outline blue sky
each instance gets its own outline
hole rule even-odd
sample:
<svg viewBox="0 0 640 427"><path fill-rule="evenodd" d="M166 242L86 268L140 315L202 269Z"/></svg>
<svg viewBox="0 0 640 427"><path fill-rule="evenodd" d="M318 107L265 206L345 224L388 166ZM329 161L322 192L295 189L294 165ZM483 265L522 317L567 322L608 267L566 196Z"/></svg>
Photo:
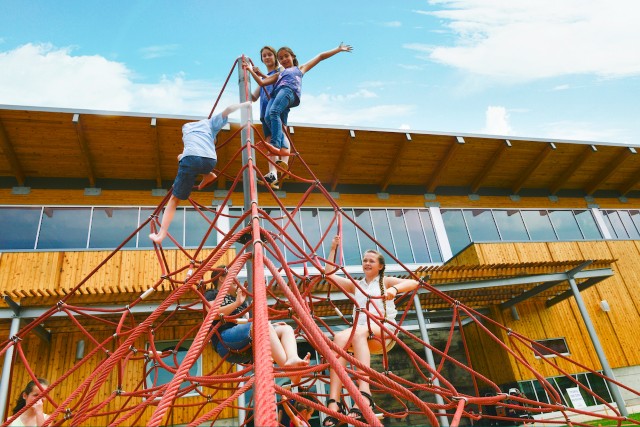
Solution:
<svg viewBox="0 0 640 427"><path fill-rule="evenodd" d="M262 45L290 46L302 63L342 42L354 45L353 53L341 53L319 64L304 77L302 103L289 114L290 123L307 123L361 127L489 134L638 144L640 132L640 25L640 1L632 0L360 0L309 2L258 2L184 1L0 0L0 104L202 116L207 115L236 58L244 53L257 62ZM223 105L238 101L237 75L235 71L221 101Z"/></svg>

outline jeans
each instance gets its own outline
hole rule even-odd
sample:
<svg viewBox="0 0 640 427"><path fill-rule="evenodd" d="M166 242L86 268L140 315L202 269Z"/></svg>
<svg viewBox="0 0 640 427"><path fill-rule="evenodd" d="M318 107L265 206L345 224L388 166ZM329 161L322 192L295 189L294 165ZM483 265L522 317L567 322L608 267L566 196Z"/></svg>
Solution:
<svg viewBox="0 0 640 427"><path fill-rule="evenodd" d="M282 129L283 123L286 124L291 106L293 105L296 100L296 95L289 87L284 87L279 89L275 97L270 100L267 106L266 113L266 118L268 121L270 130L272 135L271 140L271 144L278 148L290 148L288 140L284 136Z"/></svg>

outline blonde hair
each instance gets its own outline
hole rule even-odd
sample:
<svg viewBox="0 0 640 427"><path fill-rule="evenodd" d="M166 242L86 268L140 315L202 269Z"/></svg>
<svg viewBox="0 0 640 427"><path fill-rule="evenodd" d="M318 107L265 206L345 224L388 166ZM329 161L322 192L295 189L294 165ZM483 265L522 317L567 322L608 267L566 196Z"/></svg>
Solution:
<svg viewBox="0 0 640 427"><path fill-rule="evenodd" d="M379 280L380 294L382 301L384 312L384 317L386 320L387 314L387 309L386 298L384 297L385 293L384 284L384 275L386 264L384 256L379 252L375 250L370 249L365 251L364 256L368 253L374 254L377 258L382 267L379 273Z"/></svg>

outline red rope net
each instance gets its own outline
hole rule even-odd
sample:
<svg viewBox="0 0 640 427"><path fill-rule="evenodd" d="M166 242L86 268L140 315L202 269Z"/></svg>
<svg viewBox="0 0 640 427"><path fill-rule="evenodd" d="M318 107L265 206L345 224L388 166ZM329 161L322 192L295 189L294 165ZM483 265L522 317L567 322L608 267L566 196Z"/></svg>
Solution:
<svg viewBox="0 0 640 427"><path fill-rule="evenodd" d="M162 273L137 298L122 307L108 309L74 304L86 283L139 232L156 228L168 195L138 229L76 285L62 300L1 345L0 357L13 348L15 358L35 380L39 359L24 349L23 343L44 321L63 316L74 331L89 343L90 352L38 394L52 410L45 425L169 425L173 424L212 425L217 419L242 411L241 425L278 425L277 413L287 401L299 401L318 412L358 426L366 425L324 407L327 397L329 366L333 367L343 383L343 399L357 403L369 425L382 425L382 418L440 425L445 418L452 426L472 422L487 425L522 423L535 415L559 412L565 417L561 422L540 420L536 422L585 425L571 420L577 415L596 415L584 410L566 407L558 390L526 361L525 350L540 355L540 345L440 292L405 267L406 275L422 282L418 290L397 298L398 322L385 321L373 304L358 308L352 321L340 311L356 301L336 283L328 283L322 271L325 264L338 267L345 276L353 279L339 261L322 258L320 247L342 231L342 222L348 222L375 243L387 257L403 267L398 259L340 208L296 150L291 135L287 134L292 146L292 162L299 162L293 180L309 185L296 206L287 208L268 185L259 202L256 182L265 178L254 159L271 161L261 145L254 146L249 137L216 172L232 183L225 199L216 207L203 206L190 199L191 206L210 224L197 249L185 250L173 236L168 236L178 249L180 261L173 263L162 246L155 246L156 262ZM523 395L507 395L492 381L474 369L462 322L473 322L486 341L497 346L540 382L551 403L538 401ZM420 289L436 294L451 307L452 317L443 345L435 345L403 326ZM237 322L246 313L253 325L253 363L234 365L225 362L232 353L220 359L202 356L211 351L210 340L224 322ZM294 328L295 335L316 350L320 358L310 366L274 367L269 338L269 322L285 321ZM356 323L359 315L381 328L382 353L367 367L347 351L352 340L342 349L331 340L335 330ZM310 195L319 193L332 209L331 219L318 237L307 236L300 227L301 209L309 203ZM622 423L620 412L551 360L543 358L552 369L587 396L608 408L607 415L596 416ZM241 314L222 316L219 311L232 283L243 286L250 308ZM232 215L224 208L243 178L250 180L250 206L243 214ZM204 292L221 272L217 267L222 259L227 259L227 277L219 286L216 299L207 302ZM153 292L168 288L168 294L151 313L136 311ZM372 411L352 380L360 378L370 383L377 405ZM400 353L412 375L395 374L390 353ZM230 224L229 230L211 251L204 246L211 233L223 232L222 222ZM604 378L600 373L545 348L580 371ZM182 332L168 348L160 339L179 324ZM232 171L230 166L244 151L251 153L240 170ZM457 330L461 337L462 355L453 356L453 341ZM284 377L301 377L300 383L291 388L279 385ZM464 381L463 385L446 376L453 368ZM434 367L426 361L425 350L430 351L438 362ZM30 404L5 421L6 426L27 410ZM252 129L262 143L260 132L248 121L242 129ZM632 394L640 394L619 382L607 379ZM218 150L231 142L236 134L218 143ZM274 211L260 206L276 206L279 217L270 216ZM252 283L247 287L242 273L247 271ZM346 369L338 363L339 356L349 361ZM509 346L499 337L500 331L508 336ZM80 378L77 372L90 372Z"/></svg>

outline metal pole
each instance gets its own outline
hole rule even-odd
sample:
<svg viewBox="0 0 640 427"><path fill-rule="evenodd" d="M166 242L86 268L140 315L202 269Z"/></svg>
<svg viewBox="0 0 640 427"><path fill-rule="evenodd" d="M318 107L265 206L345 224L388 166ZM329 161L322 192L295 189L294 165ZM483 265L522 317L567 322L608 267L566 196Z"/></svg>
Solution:
<svg viewBox="0 0 640 427"><path fill-rule="evenodd" d="M10 346L5 353L2 372L2 376L0 379L0 416L2 420L6 419L5 413L9 399L9 390L11 367L13 359L14 347ZM9 337L10 339L19 332L20 318L16 315L11 322Z"/></svg>
<svg viewBox="0 0 640 427"><path fill-rule="evenodd" d="M241 146L245 147L248 140L253 147L253 129L252 112L251 108L240 108L242 130L241 131ZM251 199L252 189L255 191L257 204L257 192L256 183L251 181L249 175L249 170L248 168L243 171L243 179L244 211L245 213L251 210ZM251 84L250 79L245 79L245 73L240 63L238 66L238 74L239 96L240 102L251 101ZM255 163L255 150L251 148L242 150L242 164L244 168L248 164L250 159ZM247 266L247 276L249 291L253 293L253 269ZM245 221L245 226L251 225L251 215ZM253 245L249 245L247 250L253 253Z"/></svg>
<svg viewBox="0 0 640 427"><path fill-rule="evenodd" d="M582 317L604 372L607 377L615 380L614 374L609 364L599 339L589 315L574 278L573 277L569 277L568 281ZM612 393L615 401L621 414L626 417L629 415L623 398L617 385L607 380L607 382Z"/></svg>
<svg viewBox="0 0 640 427"><path fill-rule="evenodd" d="M414 294L414 303L418 322L422 338L427 344L430 344L428 333L418 294ZM425 346L425 352L427 363L435 370L437 369L433 355L433 353L430 348ZM449 420L444 414L447 412L441 409L437 412L442 415L439 416L441 426L445 427L449 427ZM435 397L437 404L442 405L446 404L440 394L436 394ZM437 377L433 379L433 384L438 387L441 386Z"/></svg>

